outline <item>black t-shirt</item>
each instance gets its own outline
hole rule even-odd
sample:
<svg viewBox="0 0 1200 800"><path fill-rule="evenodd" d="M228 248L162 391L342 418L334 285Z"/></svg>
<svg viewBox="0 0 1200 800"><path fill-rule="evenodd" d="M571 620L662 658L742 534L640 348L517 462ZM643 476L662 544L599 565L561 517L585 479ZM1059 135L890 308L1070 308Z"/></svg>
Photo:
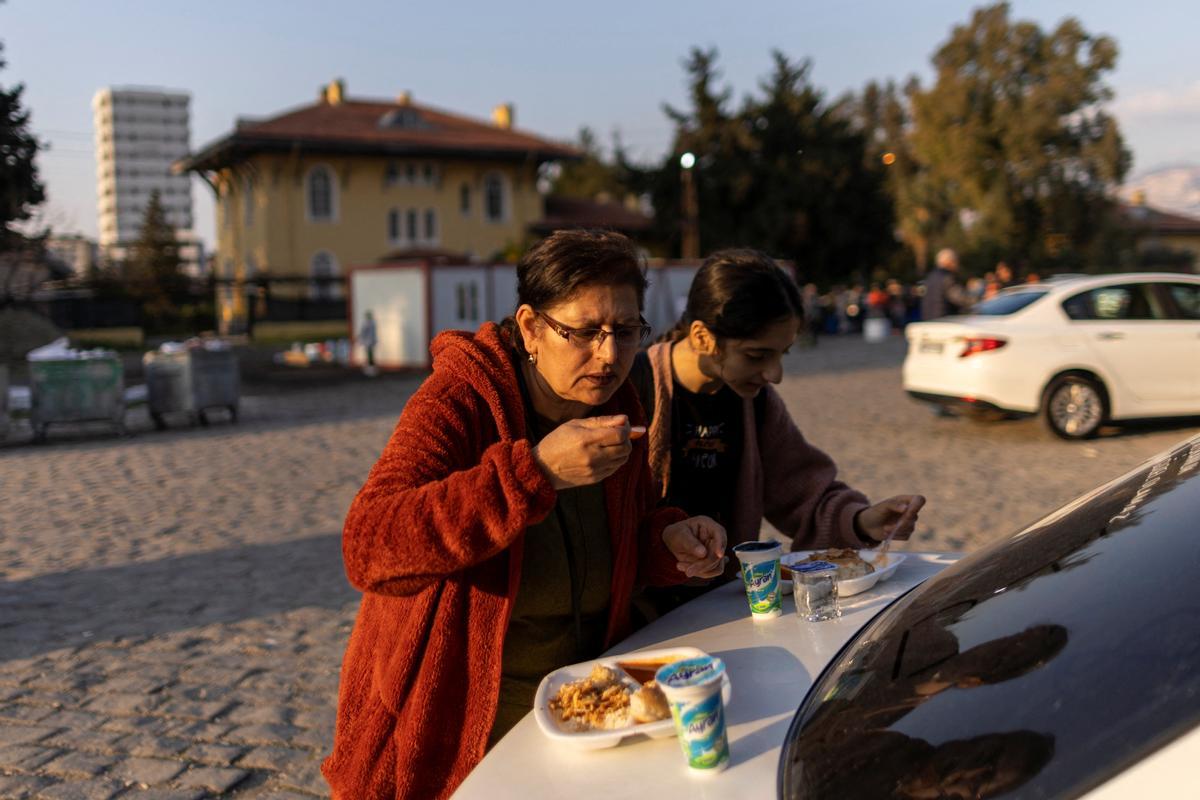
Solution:
<svg viewBox="0 0 1200 800"><path fill-rule="evenodd" d="M723 524L728 524L732 516L734 494L744 443L743 400L725 385L715 394L695 394L676 382L674 386L671 411L671 457L666 504L682 508L690 515L706 515Z"/></svg>

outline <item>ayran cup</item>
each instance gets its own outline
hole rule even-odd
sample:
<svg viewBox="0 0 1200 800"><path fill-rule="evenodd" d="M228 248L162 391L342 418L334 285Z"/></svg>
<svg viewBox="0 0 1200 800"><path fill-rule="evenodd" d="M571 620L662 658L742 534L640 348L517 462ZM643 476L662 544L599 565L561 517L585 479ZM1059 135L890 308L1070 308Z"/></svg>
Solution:
<svg viewBox="0 0 1200 800"><path fill-rule="evenodd" d="M663 666L657 672L655 678L667 699L678 738L692 774L712 774L722 771L728 766L730 758L722 693L722 683L726 668L721 659L707 655L687 659Z"/></svg>
<svg viewBox="0 0 1200 800"><path fill-rule="evenodd" d="M756 621L762 621L778 617L782 614L780 579L780 557L782 553L782 545L778 542L755 541L738 544L732 549L740 561L743 580L752 617Z"/></svg>

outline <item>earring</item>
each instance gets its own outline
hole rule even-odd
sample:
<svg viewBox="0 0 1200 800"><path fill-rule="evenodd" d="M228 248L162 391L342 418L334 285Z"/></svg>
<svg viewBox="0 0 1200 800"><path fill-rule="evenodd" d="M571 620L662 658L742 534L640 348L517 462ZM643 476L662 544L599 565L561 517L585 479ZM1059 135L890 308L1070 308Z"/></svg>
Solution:
<svg viewBox="0 0 1200 800"><path fill-rule="evenodd" d="M535 353L529 353L527 360L532 365L536 365L537 359Z"/></svg>

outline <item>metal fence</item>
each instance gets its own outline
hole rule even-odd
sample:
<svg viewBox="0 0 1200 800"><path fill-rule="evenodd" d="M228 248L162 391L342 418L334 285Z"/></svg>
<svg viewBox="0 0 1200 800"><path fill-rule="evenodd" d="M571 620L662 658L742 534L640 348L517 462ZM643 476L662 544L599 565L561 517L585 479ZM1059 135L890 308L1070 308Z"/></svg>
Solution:
<svg viewBox="0 0 1200 800"><path fill-rule="evenodd" d="M231 279L212 279L194 282L187 293L174 299L181 328L216 329L223 307L236 304L243 329L250 332L257 322L296 322L346 320L347 310L343 278L282 278L264 277L246 281ZM69 284L48 282L25 298L10 301L9 305L29 309L47 318L62 330L152 326L162 322L148 313L143 300L114 282L75 281Z"/></svg>

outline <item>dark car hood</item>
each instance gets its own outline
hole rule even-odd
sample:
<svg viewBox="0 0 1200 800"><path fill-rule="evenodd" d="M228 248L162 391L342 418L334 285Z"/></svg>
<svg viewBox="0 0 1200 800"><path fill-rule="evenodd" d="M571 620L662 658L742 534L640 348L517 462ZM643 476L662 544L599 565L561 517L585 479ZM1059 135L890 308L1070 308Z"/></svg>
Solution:
<svg viewBox="0 0 1200 800"><path fill-rule="evenodd" d="M781 755L779 789L783 798L877 798L1071 797L1083 793L1200 723L1200 441L1199 437L1057 511L1018 534L959 561L894 604L860 632L817 681L793 721Z"/></svg>

